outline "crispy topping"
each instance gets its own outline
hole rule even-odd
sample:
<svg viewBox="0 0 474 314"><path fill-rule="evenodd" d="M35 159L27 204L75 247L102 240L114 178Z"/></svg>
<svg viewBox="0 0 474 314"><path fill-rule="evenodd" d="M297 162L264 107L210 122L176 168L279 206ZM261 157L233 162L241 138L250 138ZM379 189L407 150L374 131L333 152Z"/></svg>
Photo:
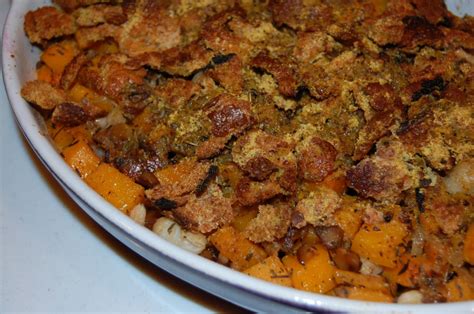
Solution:
<svg viewBox="0 0 474 314"><path fill-rule="evenodd" d="M231 200L224 197L220 189L215 185L211 185L208 189L206 193L199 197L192 195L186 205L173 210L174 215L186 228L203 233L208 233L230 222L233 217L233 212L231 204Z"/></svg>
<svg viewBox="0 0 474 314"><path fill-rule="evenodd" d="M74 34L77 29L75 22L72 16L64 13L54 7L43 7L33 11L28 12L25 17L24 26L26 34L32 43L40 44L48 40L55 38Z"/></svg>
<svg viewBox="0 0 474 314"><path fill-rule="evenodd" d="M307 144L303 144L298 155L298 169L301 177L310 181L321 181L335 169L335 161L337 154L337 150L328 142L316 137L314 137L309 140Z"/></svg>
<svg viewBox="0 0 474 314"><path fill-rule="evenodd" d="M84 108L77 104L69 102L65 102L56 106L51 119L53 123L64 126L71 127L80 125L86 122L89 118Z"/></svg>
<svg viewBox="0 0 474 314"><path fill-rule="evenodd" d="M45 49L37 66L38 80L27 82L21 91L23 98L40 109L53 140L74 169L87 169L86 181L111 203L131 205L130 217L168 239L222 264L275 283L283 282L275 274L285 267L285 284L299 289L373 301L402 302L403 291L416 291L417 302L466 301L474 295L469 267L474 230L471 167L474 156L474 22L472 17L461 18L449 13L443 0L353 0L349 1L273 0L268 1L192 0L54 0L60 8L49 6L28 13L25 18L25 31L31 42ZM197 240L189 245L189 235Z"/></svg>
<svg viewBox="0 0 474 314"><path fill-rule="evenodd" d="M46 82L36 80L34 81L30 81L25 84L21 90L21 94L27 101L39 106L40 108L44 109L49 110L53 109L60 104L66 102L66 97L65 93L61 90L54 87L50 84Z"/></svg>
<svg viewBox="0 0 474 314"><path fill-rule="evenodd" d="M290 224L290 211L288 207L280 205L260 205L258 208L258 215L248 223L249 224L244 231L245 235L252 241L258 243L266 241L270 242L283 237L285 235Z"/></svg>
<svg viewBox="0 0 474 314"><path fill-rule="evenodd" d="M250 115L250 106L248 102L239 100L229 95L223 94L213 99L207 104L208 110L207 116L209 117L212 122L212 132L214 136L221 137L230 134L238 134L252 123L252 119Z"/></svg>

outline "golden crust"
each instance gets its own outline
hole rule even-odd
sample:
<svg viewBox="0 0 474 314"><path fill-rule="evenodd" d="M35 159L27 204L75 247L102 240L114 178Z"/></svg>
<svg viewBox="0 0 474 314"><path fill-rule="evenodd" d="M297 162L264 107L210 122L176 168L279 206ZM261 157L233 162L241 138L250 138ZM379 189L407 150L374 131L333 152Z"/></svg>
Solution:
<svg viewBox="0 0 474 314"><path fill-rule="evenodd" d="M92 134L91 142L105 152L102 159L147 189L144 201L149 226L159 215L173 218L186 228L203 233L210 233L226 225L232 225L251 241L244 244L260 248L270 255L293 255L305 263L315 242L325 246L335 267L363 273L359 257L386 252L350 252L353 235L384 231L380 226L399 225L404 234L403 245L395 249L397 265L389 282L396 282L390 298L409 288L419 288L425 301L443 302L450 298L448 278L452 269L459 275L465 270L461 242L472 221L472 196L462 192L450 195L443 187L444 177L452 178L458 164L474 158L474 34L472 17L459 18L448 12L442 0L409 0L389 1L367 0L333 1L290 0L250 1L181 0L157 1L57 0L65 12L50 7L30 13L25 20L31 40L47 47L57 37L73 35L81 51L65 68L61 75L48 72L53 63L65 61L60 58L45 60L40 69L41 79L51 81L26 83L24 98L53 112L50 121L65 127L80 125ZM83 85L99 94L98 100L72 102L63 94L76 84ZM188 172L178 178L165 174L175 166ZM58 31L67 19L76 30ZM45 29L46 17L51 17L52 30ZM44 24L36 29L35 19Z"/></svg>
<svg viewBox="0 0 474 314"><path fill-rule="evenodd" d="M281 94L288 97L295 96L296 92L297 84L297 80L295 71L289 60L285 60L282 58L278 59L274 59L264 52L260 52L251 62L251 66L262 69L272 74L278 83L278 89Z"/></svg>

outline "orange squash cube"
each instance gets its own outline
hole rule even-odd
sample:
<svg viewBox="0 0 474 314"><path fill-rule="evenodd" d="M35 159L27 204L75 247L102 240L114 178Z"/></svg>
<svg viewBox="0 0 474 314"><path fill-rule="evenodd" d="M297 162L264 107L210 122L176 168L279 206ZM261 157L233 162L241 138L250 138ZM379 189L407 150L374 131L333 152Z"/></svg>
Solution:
<svg viewBox="0 0 474 314"><path fill-rule="evenodd" d="M338 290L338 295L345 297L349 299L360 300L364 301L381 302L392 303L394 298L390 295L384 292L378 290L374 290L361 287L339 287Z"/></svg>
<svg viewBox="0 0 474 314"><path fill-rule="evenodd" d="M301 290L310 291L318 293L325 293L333 289L336 285L334 278L335 268L331 263L327 249L321 245L316 245L314 248L314 253L305 263L305 265L301 264L297 257L293 255L287 255L281 260L290 273L293 287Z"/></svg>
<svg viewBox="0 0 474 314"><path fill-rule="evenodd" d="M468 263L472 265L474 265L474 223L471 223L469 227L465 237L463 253L464 257L464 260Z"/></svg>
<svg viewBox="0 0 474 314"><path fill-rule="evenodd" d="M120 210L125 213L126 213L144 200L144 188L136 183L130 178L109 164L101 163L95 171L88 175L85 180L95 191Z"/></svg>
<svg viewBox="0 0 474 314"><path fill-rule="evenodd" d="M407 233L406 227L401 222L393 220L389 223L383 223L375 225L363 225L354 237L352 244L352 250L361 256L366 258L378 265L392 268L397 265L397 248L403 241Z"/></svg>
<svg viewBox="0 0 474 314"><path fill-rule="evenodd" d="M290 287L292 285L289 273L288 272L285 267L277 256L271 256L257 264L245 270L244 273L249 275L255 277L277 284Z"/></svg>
<svg viewBox="0 0 474 314"><path fill-rule="evenodd" d="M73 169L77 171L82 178L85 178L94 171L96 170L100 163L100 159L88 144L87 142L81 140L76 143L68 147L63 150L63 155L65 160Z"/></svg>
<svg viewBox="0 0 474 314"><path fill-rule="evenodd" d="M247 269L255 265L264 260L267 256L266 252L260 247L250 241L232 227L225 227L220 229L210 236L209 240L219 251L222 255L231 261L231 267L238 270Z"/></svg>
<svg viewBox="0 0 474 314"><path fill-rule="evenodd" d="M45 63L53 72L61 75L65 68L74 58L77 53L77 48L73 42L68 41L64 41L50 46L42 53L41 57L41 61Z"/></svg>
<svg viewBox="0 0 474 314"><path fill-rule="evenodd" d="M41 65L37 70L36 72L38 80L43 81L50 83L53 81L53 73L51 69L46 65Z"/></svg>

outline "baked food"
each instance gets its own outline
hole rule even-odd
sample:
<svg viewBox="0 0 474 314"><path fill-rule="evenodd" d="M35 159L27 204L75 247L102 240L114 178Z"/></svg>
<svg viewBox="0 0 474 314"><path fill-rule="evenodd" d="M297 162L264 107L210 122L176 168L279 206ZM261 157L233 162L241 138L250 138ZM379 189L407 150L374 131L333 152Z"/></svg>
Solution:
<svg viewBox="0 0 474 314"><path fill-rule="evenodd" d="M471 18L454 18L441 3L432 4L422 1L388 2L281 2L260 3L127 1L99 3L62 1L63 10L51 6L27 14L24 27L31 41L46 48L39 66L40 79L26 84L22 93L29 102L41 107L50 123L51 134L64 158L96 190L123 211L156 230L172 220L178 222L184 232L193 232L202 254L234 268L273 281L298 288L350 297L391 301L406 289L416 289L426 302L471 298L472 188L472 47Z"/></svg>

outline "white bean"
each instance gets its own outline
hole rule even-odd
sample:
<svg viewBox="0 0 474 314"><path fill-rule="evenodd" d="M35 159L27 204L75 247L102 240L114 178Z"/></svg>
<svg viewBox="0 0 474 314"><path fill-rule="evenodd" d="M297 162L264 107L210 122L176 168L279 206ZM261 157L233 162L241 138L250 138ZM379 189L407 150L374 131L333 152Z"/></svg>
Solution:
<svg viewBox="0 0 474 314"><path fill-rule="evenodd" d="M421 292L417 290L413 290L402 293L399 297L398 296L397 303L406 304L418 304L422 303L423 296Z"/></svg>
<svg viewBox="0 0 474 314"><path fill-rule="evenodd" d="M474 159L469 159L461 162L454 167L447 176L443 179L446 186L447 190L450 194L460 193L465 193L469 195L474 196Z"/></svg>
<svg viewBox="0 0 474 314"><path fill-rule="evenodd" d="M153 231L161 237L167 240L188 251L198 254L202 252L205 248L207 244L207 238L203 234L187 231L181 228L178 223L166 217L162 217L157 220L153 226Z"/></svg>
<svg viewBox="0 0 474 314"><path fill-rule="evenodd" d="M144 225L145 223L146 213L146 209L144 205L142 204L137 204L129 213L129 215L133 220L141 225Z"/></svg>

